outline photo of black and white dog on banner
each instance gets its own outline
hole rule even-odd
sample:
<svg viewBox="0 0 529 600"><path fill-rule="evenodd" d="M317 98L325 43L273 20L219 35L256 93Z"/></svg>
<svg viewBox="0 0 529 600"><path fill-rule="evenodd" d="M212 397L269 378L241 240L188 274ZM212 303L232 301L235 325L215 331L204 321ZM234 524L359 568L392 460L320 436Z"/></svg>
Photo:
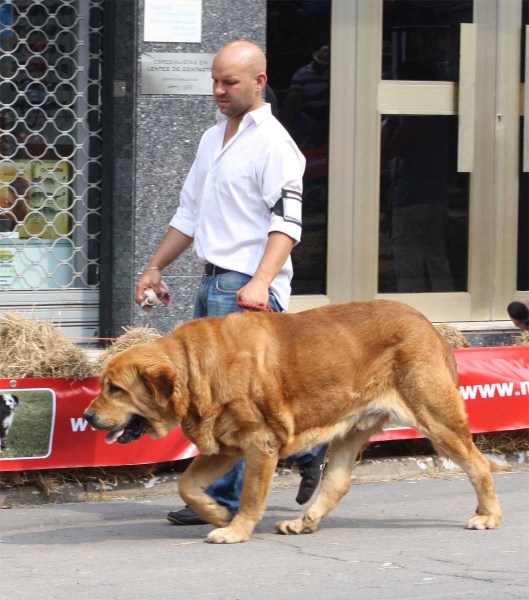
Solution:
<svg viewBox="0 0 529 600"><path fill-rule="evenodd" d="M12 394L0 394L0 452L3 452L7 450L7 443L9 431L13 423L15 414L15 410L19 403L19 400L17 396Z"/></svg>
<svg viewBox="0 0 529 600"><path fill-rule="evenodd" d="M0 462L20 458L38 458L45 457L50 454L54 419L54 392L49 389L20 389L12 390L0 389Z"/></svg>

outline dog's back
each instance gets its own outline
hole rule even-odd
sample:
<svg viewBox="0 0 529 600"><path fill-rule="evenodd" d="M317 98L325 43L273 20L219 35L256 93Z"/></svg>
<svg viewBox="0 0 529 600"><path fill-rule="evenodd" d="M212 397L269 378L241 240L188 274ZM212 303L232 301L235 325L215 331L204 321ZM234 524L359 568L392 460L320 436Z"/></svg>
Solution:
<svg viewBox="0 0 529 600"><path fill-rule="evenodd" d="M410 374L420 365L420 373L427 369L433 380L438 375L441 387L451 386L454 390L457 377L454 357L450 346L423 315L407 305L392 301L379 300L332 305L296 314L234 314L222 319L204 319L179 326L172 335L196 352L192 363L198 365L191 375L201 396L196 402L204 403L204 388L211 389L211 402L226 403L232 398L247 397L249 405L261 398L259 411L265 413L266 421L284 441L293 435L317 428L329 428L328 437L342 433L362 421L362 428L373 414L414 425L417 406L409 406L404 399L404 388L411 386ZM290 440L283 453L293 454L296 445L304 445L300 440ZM415 396L411 394L409 403L413 404Z"/></svg>

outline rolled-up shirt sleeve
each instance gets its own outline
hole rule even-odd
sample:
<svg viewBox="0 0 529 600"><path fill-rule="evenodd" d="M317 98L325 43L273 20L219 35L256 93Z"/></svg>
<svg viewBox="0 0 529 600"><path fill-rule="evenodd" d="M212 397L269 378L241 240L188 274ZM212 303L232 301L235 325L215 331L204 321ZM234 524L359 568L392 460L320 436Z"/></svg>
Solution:
<svg viewBox="0 0 529 600"><path fill-rule="evenodd" d="M196 160L195 160L187 176L180 195L180 205L175 214L170 222L170 226L178 230L185 235L191 237L195 236L196 219L197 207L195 194L196 186Z"/></svg>
<svg viewBox="0 0 529 600"><path fill-rule="evenodd" d="M263 199L270 211L271 221L269 232L282 232L298 243L301 238L301 226L294 222L286 220L281 216L275 214L272 210L277 202L281 197L284 190L293 192L297 195L302 193L303 186L302 179L305 167L305 159L292 140L281 140L271 145L261 156L257 169Z"/></svg>

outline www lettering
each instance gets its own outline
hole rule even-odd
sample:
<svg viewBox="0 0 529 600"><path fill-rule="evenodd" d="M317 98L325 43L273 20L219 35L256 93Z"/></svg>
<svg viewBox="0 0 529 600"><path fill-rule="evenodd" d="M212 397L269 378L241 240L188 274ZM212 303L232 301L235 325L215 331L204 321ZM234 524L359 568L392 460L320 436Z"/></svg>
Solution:
<svg viewBox="0 0 529 600"><path fill-rule="evenodd" d="M83 432L87 429L88 423L85 419L81 418L70 418L72 432ZM95 431L95 430L92 426L90 430Z"/></svg>
<svg viewBox="0 0 529 600"><path fill-rule="evenodd" d="M516 390L514 382L501 382L503 383L483 384L468 386L460 386L459 389L464 400L474 400L477 398L492 398L496 396L503 397L526 395L529 393L529 382L520 382L520 391Z"/></svg>

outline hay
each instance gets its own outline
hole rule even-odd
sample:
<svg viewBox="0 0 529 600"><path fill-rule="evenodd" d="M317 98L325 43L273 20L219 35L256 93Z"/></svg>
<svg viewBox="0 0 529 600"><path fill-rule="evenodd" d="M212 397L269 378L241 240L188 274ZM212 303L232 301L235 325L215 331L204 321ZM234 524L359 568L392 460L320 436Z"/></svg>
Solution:
<svg viewBox="0 0 529 600"><path fill-rule="evenodd" d="M468 341L460 331L454 327L447 324L436 324L434 326L440 335L454 348L466 348L470 347L470 343Z"/></svg>
<svg viewBox="0 0 529 600"><path fill-rule="evenodd" d="M155 329L148 326L140 327L123 327L125 333L116 339L98 358L94 360L93 366L96 374L100 373L110 358L122 351L140 343L144 343L151 342L161 337L161 334Z"/></svg>
<svg viewBox="0 0 529 600"><path fill-rule="evenodd" d="M24 318L13 312L1 317L0 338L0 378L33 378L52 377L81 379L98 375L110 357L134 345L152 341L162 336L158 331L147 326L124 328L125 333L114 341L97 359L91 359L88 353L74 343L53 324Z"/></svg>
<svg viewBox="0 0 529 600"><path fill-rule="evenodd" d="M525 451L529 451L529 429L521 429L522 430L492 432L483 434L474 434L474 441L476 445L481 452L496 453L496 454L513 453Z"/></svg>
<svg viewBox="0 0 529 600"><path fill-rule="evenodd" d="M79 486L85 491L89 491L89 487L98 484L102 486L115 486L126 481L130 483L137 481L143 478L151 478L159 473L180 475L190 463L191 458L179 461L151 464L109 467L101 467L66 469L59 469L36 471L5 472L0 474L0 489L16 488L28 485L36 487L44 493L48 500L53 500L53 496L63 494L65 485L72 484Z"/></svg>
<svg viewBox="0 0 529 600"><path fill-rule="evenodd" d="M14 313L9 313L1 318L0 341L0 378L27 378L60 377L82 379L93 375L93 364L83 350L70 341L68 337L50 323L26 319Z"/></svg>
<svg viewBox="0 0 529 600"><path fill-rule="evenodd" d="M517 346L529 346L529 332L524 332L514 338L514 345Z"/></svg>

